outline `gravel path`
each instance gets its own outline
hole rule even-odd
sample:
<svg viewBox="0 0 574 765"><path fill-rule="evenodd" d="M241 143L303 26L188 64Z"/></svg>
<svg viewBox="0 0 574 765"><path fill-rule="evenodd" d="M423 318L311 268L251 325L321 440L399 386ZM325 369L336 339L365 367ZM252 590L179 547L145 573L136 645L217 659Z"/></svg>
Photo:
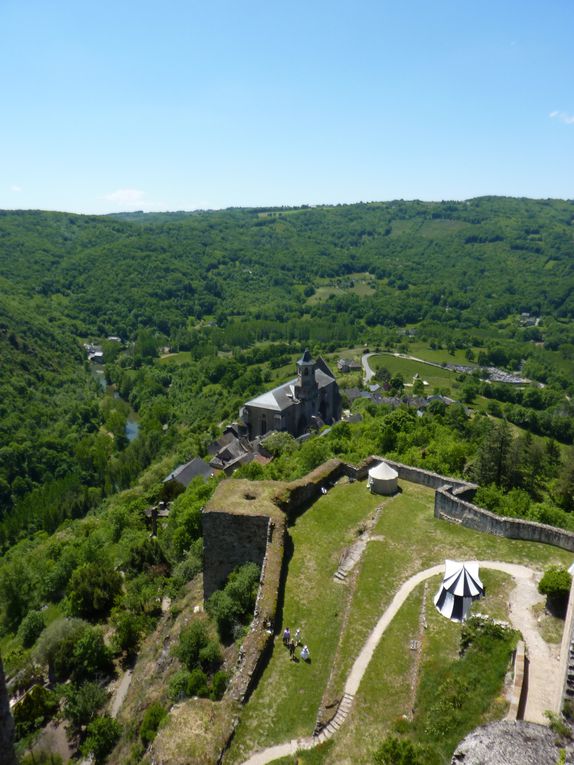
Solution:
<svg viewBox="0 0 574 765"><path fill-rule="evenodd" d="M369 364L369 360L370 356L379 355L375 353L367 353L362 356L361 360L364 372L365 382L368 382L374 377L375 373L371 368Z"/></svg>
<svg viewBox="0 0 574 765"><path fill-rule="evenodd" d="M530 661L528 691L524 719L536 723L547 723L544 710L559 711L560 686L559 667L559 647L547 644L540 636L531 607L542 599L537 590L536 576L533 570L525 566L496 561L479 561L479 567L501 571L514 577L516 585L510 594L509 617L513 627L522 632L527 648ZM293 754L302 749L309 749L331 737L344 721L376 648L383 634L411 592L422 582L445 571L443 563L416 574L404 582L370 634L352 668L345 685L344 696L349 702L344 709L337 713L335 725L329 730L323 731L319 736L296 739L258 752L245 761L242 765L265 765L276 759Z"/></svg>

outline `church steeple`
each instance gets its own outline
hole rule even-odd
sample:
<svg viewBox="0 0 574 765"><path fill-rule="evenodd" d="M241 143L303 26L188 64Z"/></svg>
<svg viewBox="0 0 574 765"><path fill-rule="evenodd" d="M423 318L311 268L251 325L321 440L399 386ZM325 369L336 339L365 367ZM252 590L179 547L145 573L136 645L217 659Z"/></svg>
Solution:
<svg viewBox="0 0 574 765"><path fill-rule="evenodd" d="M298 399L302 400L314 397L317 393L318 387L315 377L316 363L313 359L308 349L305 349L302 357L297 362L297 382L295 388L295 392Z"/></svg>

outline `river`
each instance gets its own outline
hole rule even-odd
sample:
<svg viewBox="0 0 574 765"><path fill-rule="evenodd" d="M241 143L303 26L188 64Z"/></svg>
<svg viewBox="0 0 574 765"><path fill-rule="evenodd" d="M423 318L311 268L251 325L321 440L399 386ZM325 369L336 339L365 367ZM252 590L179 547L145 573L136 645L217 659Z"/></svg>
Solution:
<svg viewBox="0 0 574 765"><path fill-rule="evenodd" d="M103 367L94 363L90 363L90 372L104 393L111 394L117 398L121 398L116 389L108 384ZM125 435L130 443L139 435L139 425L137 413L130 407L130 412L127 419L125 427Z"/></svg>

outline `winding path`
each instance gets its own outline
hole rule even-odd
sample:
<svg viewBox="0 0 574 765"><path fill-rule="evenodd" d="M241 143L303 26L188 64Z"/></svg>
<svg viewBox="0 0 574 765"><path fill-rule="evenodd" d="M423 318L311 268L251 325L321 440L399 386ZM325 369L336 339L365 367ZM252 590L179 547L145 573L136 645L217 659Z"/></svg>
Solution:
<svg viewBox="0 0 574 765"><path fill-rule="evenodd" d="M544 710L559 711L561 686L559 674L559 647L547 644L540 635L530 606L541 600L536 584L535 571L525 566L497 561L479 561L479 567L501 571L512 576L515 581L515 587L510 594L509 617L514 628L521 631L528 649L530 662L527 700L523 719L545 724ZM254 754L245 761L242 765L265 765L276 759L294 754L299 750L310 749L328 739L340 728L352 706L353 700L381 637L412 591L422 582L445 571L441 564L419 572L404 582L368 637L350 672L346 682L342 701L335 717L319 736L308 736L270 747Z"/></svg>

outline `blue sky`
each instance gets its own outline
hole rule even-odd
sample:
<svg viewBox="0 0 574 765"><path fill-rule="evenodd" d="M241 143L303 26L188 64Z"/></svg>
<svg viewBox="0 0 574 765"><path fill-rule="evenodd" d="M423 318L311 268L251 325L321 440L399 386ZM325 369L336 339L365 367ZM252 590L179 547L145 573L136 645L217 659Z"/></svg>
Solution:
<svg viewBox="0 0 574 765"><path fill-rule="evenodd" d="M253 0L165 0L161 2L122 0L0 0L0 208L35 208L93 213L127 210L175 210L234 206L314 204L396 199L463 199L485 194L574 198L574 3L570 0L385 0L260 2Z"/></svg>

